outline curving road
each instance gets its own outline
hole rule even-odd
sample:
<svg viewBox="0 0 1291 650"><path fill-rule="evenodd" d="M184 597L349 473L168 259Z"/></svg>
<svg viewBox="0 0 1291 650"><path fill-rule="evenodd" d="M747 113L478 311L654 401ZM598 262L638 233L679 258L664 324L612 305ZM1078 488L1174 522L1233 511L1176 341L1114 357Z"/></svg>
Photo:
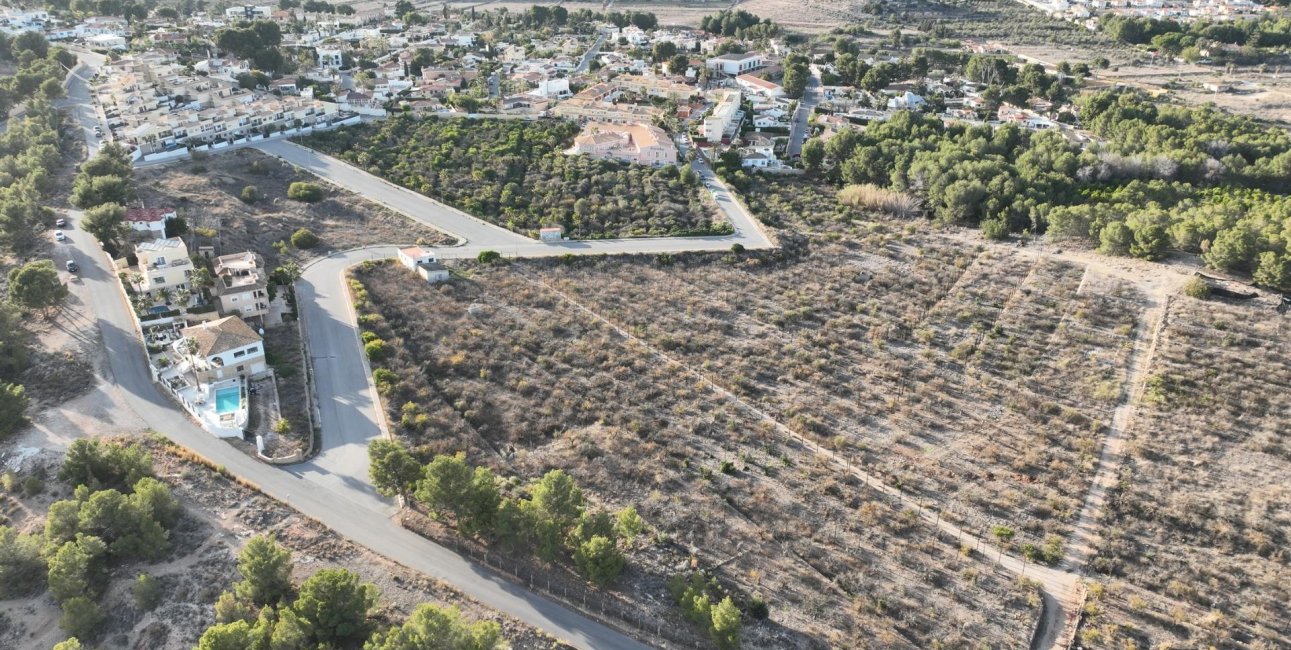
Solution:
<svg viewBox="0 0 1291 650"><path fill-rule="evenodd" d="M76 226L81 213L69 210L67 254L82 267L74 281L86 284L86 304L95 317L108 363L105 381L120 388L125 402L150 428L258 486L266 495L287 503L348 539L405 566L448 583L484 605L533 626L573 646L587 650L606 648L644 649L649 646L512 583L505 578L407 530L392 521L393 504L379 497L371 488L366 470L366 442L379 432L353 320L340 278L344 268L372 255L389 256L393 249L346 254L319 261L309 268L310 279L298 286L305 309L320 393L329 397L321 403L324 449L312 462L285 468L265 465L198 427L153 383L130 309L110 262L91 235ZM98 118L95 111L82 108L90 100L83 75L76 75L69 91L70 114L90 134Z"/></svg>

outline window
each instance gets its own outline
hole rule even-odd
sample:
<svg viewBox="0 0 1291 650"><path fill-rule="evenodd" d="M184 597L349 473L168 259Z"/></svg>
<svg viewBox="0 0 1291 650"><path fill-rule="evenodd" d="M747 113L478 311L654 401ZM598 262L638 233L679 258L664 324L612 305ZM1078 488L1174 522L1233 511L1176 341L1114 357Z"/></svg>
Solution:
<svg viewBox="0 0 1291 650"><path fill-rule="evenodd" d="M252 347L247 349L247 354L255 354L259 352L259 348L257 347Z"/></svg>
<svg viewBox="0 0 1291 650"><path fill-rule="evenodd" d="M236 367L236 371L240 373L244 371L244 366L240 365Z"/></svg>
<svg viewBox="0 0 1291 650"><path fill-rule="evenodd" d="M235 358L239 358L245 356L248 352L244 350L242 350L234 352L233 357Z"/></svg>
<svg viewBox="0 0 1291 650"><path fill-rule="evenodd" d="M162 276L158 276L153 278L152 279L151 284L156 285L165 284L165 278Z"/></svg>

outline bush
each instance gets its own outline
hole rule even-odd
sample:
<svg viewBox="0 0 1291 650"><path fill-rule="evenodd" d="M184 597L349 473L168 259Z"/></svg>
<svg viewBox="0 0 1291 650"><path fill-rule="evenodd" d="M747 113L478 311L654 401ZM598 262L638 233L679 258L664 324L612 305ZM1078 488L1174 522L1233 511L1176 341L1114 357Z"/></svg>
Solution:
<svg viewBox="0 0 1291 650"><path fill-rule="evenodd" d="M292 234L290 239L292 246L298 249L309 249L315 247L320 243L320 239L311 231L305 228L300 228Z"/></svg>
<svg viewBox="0 0 1291 650"><path fill-rule="evenodd" d="M69 635L79 638L93 638L98 632L106 617L97 603L84 596L78 596L65 601L62 605L63 613L59 621L59 627Z"/></svg>
<svg viewBox="0 0 1291 650"><path fill-rule="evenodd" d="M288 198L302 202L311 203L320 201L323 197L324 193L322 188L315 184L304 182L292 182L288 189Z"/></svg>
<svg viewBox="0 0 1291 650"><path fill-rule="evenodd" d="M159 604L163 594L160 583L156 578L146 573L140 573L132 585L132 596L135 604L138 609L145 612L153 609Z"/></svg>
<svg viewBox="0 0 1291 650"><path fill-rule="evenodd" d="M387 357L389 352L386 342L378 338L370 341L364 345L364 349L367 356L371 361L379 361Z"/></svg>
<svg viewBox="0 0 1291 650"><path fill-rule="evenodd" d="M496 251L490 250L486 250L480 252L477 256L477 262L485 264L491 264L496 262L501 259L501 255Z"/></svg>
<svg viewBox="0 0 1291 650"><path fill-rule="evenodd" d="M241 190L240 199L245 203L249 205L257 202L263 198L262 194L256 186L248 185Z"/></svg>
<svg viewBox="0 0 1291 650"><path fill-rule="evenodd" d="M1182 290L1185 295L1197 299L1205 299L1210 295L1211 291L1210 285L1203 279L1198 277L1193 277L1186 282Z"/></svg>

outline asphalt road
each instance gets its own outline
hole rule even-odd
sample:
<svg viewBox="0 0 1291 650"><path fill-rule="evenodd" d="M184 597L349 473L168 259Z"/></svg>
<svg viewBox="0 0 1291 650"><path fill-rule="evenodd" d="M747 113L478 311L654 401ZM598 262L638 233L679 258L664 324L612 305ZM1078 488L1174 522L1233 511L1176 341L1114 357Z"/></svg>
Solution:
<svg viewBox="0 0 1291 650"><path fill-rule="evenodd" d="M310 336L320 337L310 352L315 356L335 355L316 376L321 389L331 396L323 406L325 451L311 463L285 467L266 465L197 427L152 381L144 351L138 339L129 307L111 265L93 238L77 226L81 213L69 210L66 248L59 249L82 268L72 281L85 283L86 302L98 325L110 375L104 380L120 388L128 407L154 430L256 485L268 496L287 503L348 539L402 565L448 583L485 605L531 625L574 646L588 650L605 648L646 649L646 645L507 581L493 572L407 530L390 519L392 504L374 494L366 474L366 454L357 453L374 434L371 394L364 392L367 375L343 372L342 367L360 353L347 302L334 288L317 288L302 280L302 290L321 315L346 308L334 323L316 317L309 325ZM327 277L333 269L336 286L340 287L340 268L359 259L343 258L316 263L310 277ZM92 129L98 118L94 111L68 107L82 129ZM88 102L88 91L83 78L69 90L69 102Z"/></svg>
<svg viewBox="0 0 1291 650"><path fill-rule="evenodd" d="M448 583L487 606L532 625L581 649L649 647L518 586L445 548L409 532L390 519L392 507L372 492L364 470L358 479L350 462L358 456L345 453L336 455L344 460L338 465L329 454L357 449L371 429L342 433L330 442L337 445L311 463L281 468L263 464L195 425L153 384L143 349L137 338L128 305L107 259L91 236L75 225L80 215L72 211L66 253L82 267L76 282L86 284L87 303L97 320L110 371L107 382L121 388L128 405L153 429L258 487L269 496L291 505L303 514L317 520L348 539L405 566ZM339 418L335 425L361 423L362 402L345 382L347 373L318 373L319 382L334 380L339 403L326 409L323 417ZM343 336L344 327L318 322L326 336ZM337 340L335 350L357 349L357 338L351 345ZM320 301L329 305L337 296L322 296ZM346 427L333 425L333 433Z"/></svg>
<svg viewBox="0 0 1291 650"><path fill-rule="evenodd" d="M694 168L701 176L717 204L736 230L732 235L705 237L667 237L542 243L481 220L408 189L400 187L335 158L284 140L272 140L249 145L308 171L332 183L405 215L414 220L464 239L465 246L438 249L442 258L453 259L473 257L483 250L493 250L510 257L547 257L568 254L648 254L672 252L728 250L736 242L749 250L770 248L774 245L749 211L703 162L696 162Z"/></svg>
<svg viewBox="0 0 1291 650"><path fill-rule="evenodd" d="M575 69L573 74L580 74L586 71L604 43L609 32L607 31L601 31L598 35L597 39L594 43L583 55Z"/></svg>
<svg viewBox="0 0 1291 650"><path fill-rule="evenodd" d="M799 102L792 120L789 142L787 144L786 153L791 156L799 156L808 131L809 121L815 106L819 102L821 81L819 69L816 65L810 66L811 76L804 91L804 95Z"/></svg>

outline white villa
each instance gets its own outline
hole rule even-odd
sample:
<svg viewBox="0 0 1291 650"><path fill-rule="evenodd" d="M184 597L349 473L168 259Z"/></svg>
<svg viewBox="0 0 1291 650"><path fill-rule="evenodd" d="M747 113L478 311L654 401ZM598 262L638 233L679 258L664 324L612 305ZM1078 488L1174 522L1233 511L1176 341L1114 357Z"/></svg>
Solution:
<svg viewBox="0 0 1291 650"><path fill-rule="evenodd" d="M594 158L614 160L656 166L676 163L678 150L665 131L655 126L641 123L629 124L614 124L602 122L589 122L576 138L572 147L564 153L571 155L584 154Z"/></svg>
<svg viewBox="0 0 1291 650"><path fill-rule="evenodd" d="M186 327L167 337L171 342L166 351L151 360L154 376L208 431L221 438L241 437L248 424L248 378L268 373L261 337L237 316L231 316Z"/></svg>

